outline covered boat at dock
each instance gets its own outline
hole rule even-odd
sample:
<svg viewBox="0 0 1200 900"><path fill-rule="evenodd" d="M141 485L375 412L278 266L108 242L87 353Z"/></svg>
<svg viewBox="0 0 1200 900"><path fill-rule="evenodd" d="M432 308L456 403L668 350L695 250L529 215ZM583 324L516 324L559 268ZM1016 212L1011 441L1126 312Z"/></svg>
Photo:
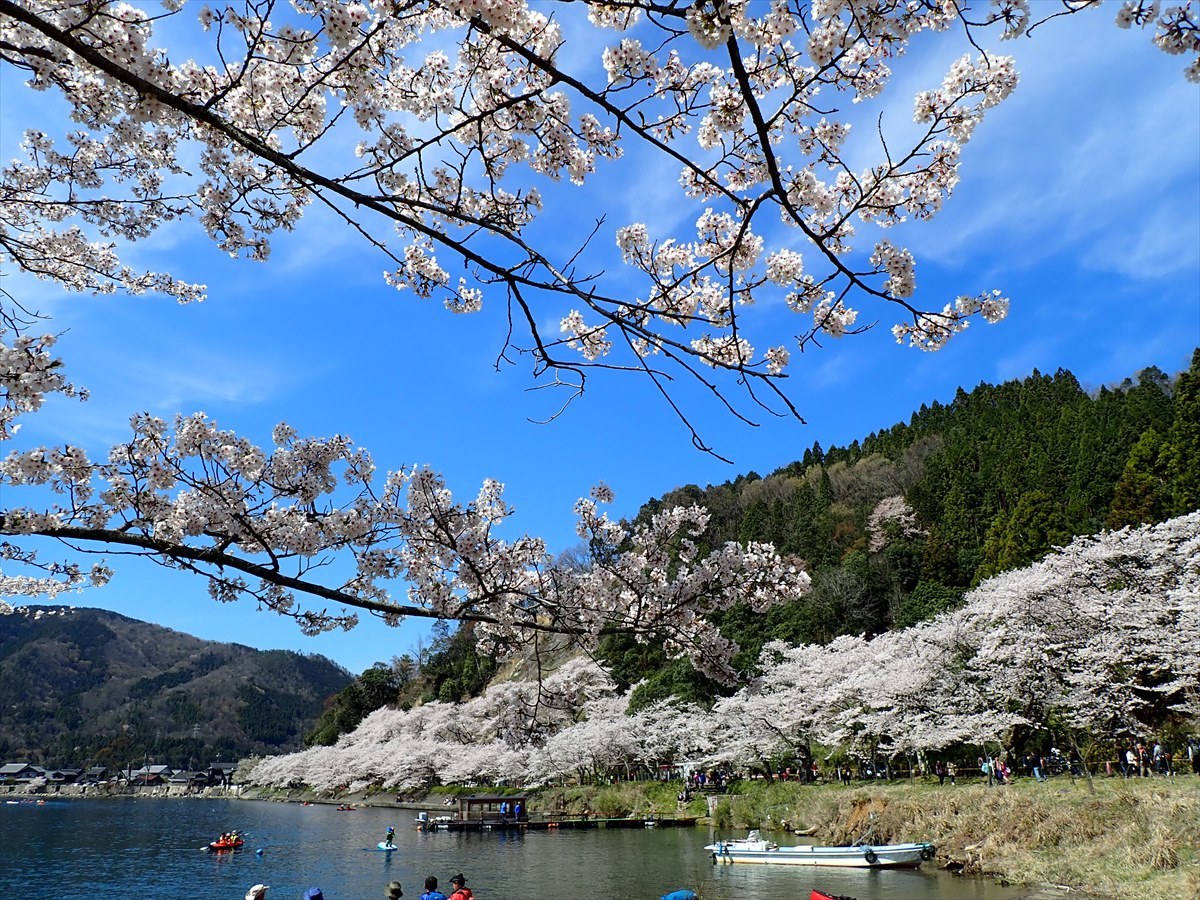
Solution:
<svg viewBox="0 0 1200 900"><path fill-rule="evenodd" d="M739 863L872 868L915 868L934 857L934 845L927 843L914 843L879 845L823 846L802 845L781 847L774 842L762 839L758 831L752 831L747 839L721 841L706 846L716 863Z"/></svg>

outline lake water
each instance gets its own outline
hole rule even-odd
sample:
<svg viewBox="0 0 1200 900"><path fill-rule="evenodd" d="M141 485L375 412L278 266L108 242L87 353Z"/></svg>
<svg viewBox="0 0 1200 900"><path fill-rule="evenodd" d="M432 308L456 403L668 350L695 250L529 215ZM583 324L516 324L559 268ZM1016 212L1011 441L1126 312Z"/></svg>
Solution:
<svg viewBox="0 0 1200 900"><path fill-rule="evenodd" d="M308 887L320 886L329 900L382 900L388 881L400 880L406 898L418 898L425 875L437 874L444 887L452 874L462 871L479 900L570 897L582 900L652 900L673 889L692 888L705 900L806 900L812 887L862 900L1013 900L1024 892L979 879L961 878L926 867L918 871L811 870L806 868L714 865L703 846L715 838L744 836L694 828L539 832L417 833L412 810L366 809L339 813L334 807L245 801L180 799L103 799L99 800L48 800L44 806L0 804L0 898L127 898L137 900L240 900L255 882L271 885L267 900L300 900ZM249 834L244 850L213 855L199 849L223 831L237 828ZM375 849L389 825L396 827L399 850L388 854Z"/></svg>

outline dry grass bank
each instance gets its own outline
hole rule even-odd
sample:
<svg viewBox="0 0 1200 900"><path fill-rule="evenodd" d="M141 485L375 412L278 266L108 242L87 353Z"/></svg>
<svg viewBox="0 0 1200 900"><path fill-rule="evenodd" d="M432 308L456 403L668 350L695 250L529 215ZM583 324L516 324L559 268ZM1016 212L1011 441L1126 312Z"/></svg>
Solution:
<svg viewBox="0 0 1200 900"><path fill-rule="evenodd" d="M874 829L874 842L929 840L937 845L940 865L962 866L965 872L991 874L1015 883L1068 885L1112 897L1145 900L1181 900L1200 897L1200 780L1190 776L1173 779L1099 779L1092 795L1083 781L1055 780L1044 785L1027 780L993 789L982 785L939 786L920 783L861 787L750 784L744 793L730 797L718 809L719 823L734 827L815 828L814 839L832 844L848 842Z"/></svg>

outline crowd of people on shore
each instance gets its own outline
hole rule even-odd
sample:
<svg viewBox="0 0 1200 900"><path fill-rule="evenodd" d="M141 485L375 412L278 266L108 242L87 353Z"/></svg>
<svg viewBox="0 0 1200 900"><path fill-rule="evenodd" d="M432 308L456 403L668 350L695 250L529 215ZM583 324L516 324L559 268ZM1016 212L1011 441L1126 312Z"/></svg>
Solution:
<svg viewBox="0 0 1200 900"><path fill-rule="evenodd" d="M452 890L448 895L439 890L439 879L433 875L426 877L424 883L424 891L417 900L475 900L472 891L466 885L467 880L461 872L450 878L449 883ZM244 900L266 900L270 886L263 884L256 884L246 892ZM400 900L404 895L401 883L395 880L388 883L385 889L385 900ZM303 900L325 900L325 895L320 887L311 887L303 894Z"/></svg>
<svg viewBox="0 0 1200 900"><path fill-rule="evenodd" d="M1092 774L1126 778L1159 776L1168 777L1189 773L1200 776L1200 739L1192 738L1187 741L1179 757L1159 740L1134 741L1118 746L1115 760L1104 761L1102 769L1093 768ZM1065 754L1053 746L1047 754L1027 753L1020 761L1012 761L1011 765L1023 768L1025 774L1039 782L1046 782L1049 776L1060 774L1085 775L1083 760L1075 749ZM980 776L989 786L1009 784L1016 774L1010 766L1010 754L1002 753L996 757L980 756L976 762ZM960 771L956 763L938 760L932 769L940 784L955 784Z"/></svg>
<svg viewBox="0 0 1200 900"><path fill-rule="evenodd" d="M1165 748L1157 739L1151 744L1140 742L1130 742L1119 755L1118 765L1124 777L1149 777L1153 775L1172 776L1176 774L1176 764L1175 755L1169 748ZM1200 741L1193 739L1186 744L1185 752L1188 765L1193 774L1200 774Z"/></svg>
<svg viewBox="0 0 1200 900"><path fill-rule="evenodd" d="M678 793L677 802L685 805L699 792L722 792L729 781L745 778L774 780L812 784L834 782L849 786L856 781L884 781L916 775L937 777L940 785L955 785L960 778L971 782L975 777L991 786L1007 784L1020 774L1044 783L1051 776L1065 774L1084 777L1085 764L1076 750L1064 752L1052 746L1049 751L1020 754L1006 751L978 756L973 767L969 760L938 759L929 767L920 760L911 772L902 766L897 768L892 761L863 758L849 762L834 762L823 768L815 759L796 766L784 766L773 772L732 773L721 770L697 771L685 777L683 790ZM1113 758L1091 767L1092 774L1129 777L1170 776L1189 773L1200 776L1200 736L1184 740L1178 752L1173 752L1165 741L1150 739L1118 745ZM669 781L669 775L661 774L658 780Z"/></svg>

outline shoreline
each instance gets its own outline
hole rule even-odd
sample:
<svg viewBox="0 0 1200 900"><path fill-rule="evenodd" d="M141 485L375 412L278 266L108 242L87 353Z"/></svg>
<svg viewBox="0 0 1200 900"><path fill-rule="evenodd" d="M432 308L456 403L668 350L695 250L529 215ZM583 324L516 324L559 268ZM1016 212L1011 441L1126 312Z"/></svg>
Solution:
<svg viewBox="0 0 1200 900"><path fill-rule="evenodd" d="M1086 782L1059 779L1043 785L1025 779L997 788L973 783L947 787L925 782L853 785L802 785L792 782L742 783L731 793L692 800L693 809L711 803L713 816L697 816L696 826L737 830L760 827L783 845L798 831L817 844L846 845L870 829L877 844L926 839L937 846L936 868L1030 889L1029 900L1063 897L1168 900L1200 896L1200 780L1193 775L1171 778L1097 779L1095 793L1089 793ZM0 799L218 799L340 805L433 812L450 809L445 798L486 791L449 790L408 797L378 790L324 797L303 789L280 790L243 785L189 791L167 787L102 790L67 785L34 794L0 789ZM565 814L642 817L655 814L673 817L694 815L674 800L678 784L637 782L597 787L540 788L529 793L529 813L538 820Z"/></svg>

